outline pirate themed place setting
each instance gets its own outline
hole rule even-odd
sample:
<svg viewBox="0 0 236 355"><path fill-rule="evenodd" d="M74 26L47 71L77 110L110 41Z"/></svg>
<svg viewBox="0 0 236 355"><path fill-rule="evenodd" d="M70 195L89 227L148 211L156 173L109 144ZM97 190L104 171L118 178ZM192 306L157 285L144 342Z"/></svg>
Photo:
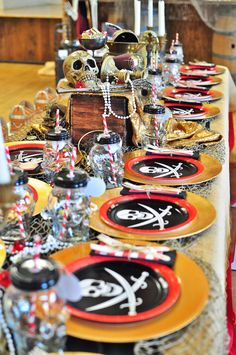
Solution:
<svg viewBox="0 0 236 355"><path fill-rule="evenodd" d="M225 281L229 228L229 157L227 148L230 78L228 68L209 62L189 60L183 35L178 28L168 36L166 32L166 0L144 1L134 0L133 5L134 26L123 26L107 21L103 26L99 18L99 1L63 1L62 47L65 51L61 66L61 76L57 79L56 89L46 88L36 93L34 105L24 99L12 108L9 125L0 125L0 353L5 355L74 354L133 355L156 354L227 354L228 339L225 312ZM69 28L74 21L81 30L76 34ZM106 2L102 11L110 9L110 2ZM146 14L144 27L141 21L143 10ZM75 36L76 43L64 35L68 35Z"/></svg>

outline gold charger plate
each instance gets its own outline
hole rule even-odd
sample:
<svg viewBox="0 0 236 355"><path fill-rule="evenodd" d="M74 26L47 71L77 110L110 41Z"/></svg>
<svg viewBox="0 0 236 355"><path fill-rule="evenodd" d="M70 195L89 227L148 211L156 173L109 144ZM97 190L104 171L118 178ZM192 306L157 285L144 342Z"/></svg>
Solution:
<svg viewBox="0 0 236 355"><path fill-rule="evenodd" d="M107 190L102 196L90 198L93 203L98 207L97 211L92 212L90 216L90 227L98 232L106 234L117 238L130 239L134 241L137 240L147 240L152 241L161 240L165 240L189 237L190 236L201 232L209 227L214 223L216 216L216 212L214 206L206 199L200 196L193 193L187 192L187 196L186 200L197 209L197 216L190 223L175 230L170 230L165 232L159 233L154 233L150 234L146 233L137 233L125 232L114 228L105 223L100 217L99 208L107 201L113 198L120 196L121 187L115 189Z"/></svg>
<svg viewBox="0 0 236 355"><path fill-rule="evenodd" d="M181 329L189 324L200 315L208 300L209 287L207 279L201 268L191 259L185 255L177 252L177 256L174 270L181 283L181 293L180 297L174 306L168 311L159 316L148 320L126 324L109 324L87 321L79 318L71 317L67 323L67 334L79 338L94 341L111 342L122 343L139 341L167 335L177 331ZM89 255L90 251L89 243L83 243L56 253L50 257L65 265L70 263L79 258ZM137 244L146 245L149 243L139 242Z"/></svg>
<svg viewBox="0 0 236 355"><path fill-rule="evenodd" d="M125 171L125 178L130 180L136 182L144 184L149 183L156 185L178 186L183 185L190 185L205 182L211 180L220 174L222 167L221 163L217 160L210 156L205 154L200 154L199 160L202 164L204 166L204 170L198 175L194 177L187 179L183 180L179 182L175 180L171 181L170 179L169 181L161 180L162 181L149 180L144 177L139 177L130 173L130 172ZM124 162L130 159L145 155L146 152L143 150L138 150L130 152L124 154Z"/></svg>
<svg viewBox="0 0 236 355"><path fill-rule="evenodd" d="M207 90L206 93L206 97L203 96L199 99L197 96L198 92L204 91L199 88L200 89L182 88L178 88L168 87L163 90L162 97L166 99L170 100L174 102L195 102L199 103L212 102L220 99L223 97L223 93L219 91L211 89ZM180 93L185 91L189 91L191 94L191 91L196 93L196 96L192 96L182 95L178 97L175 95L182 94Z"/></svg>
<svg viewBox="0 0 236 355"><path fill-rule="evenodd" d="M34 216L40 213L44 207L45 208L47 206L49 193L51 192L51 186L44 182L40 180L33 178L29 178L29 182L28 183L36 193L37 195L35 207L34 212Z"/></svg>
<svg viewBox="0 0 236 355"><path fill-rule="evenodd" d="M0 267L3 265L6 258L6 250L4 242L1 240L0 241Z"/></svg>

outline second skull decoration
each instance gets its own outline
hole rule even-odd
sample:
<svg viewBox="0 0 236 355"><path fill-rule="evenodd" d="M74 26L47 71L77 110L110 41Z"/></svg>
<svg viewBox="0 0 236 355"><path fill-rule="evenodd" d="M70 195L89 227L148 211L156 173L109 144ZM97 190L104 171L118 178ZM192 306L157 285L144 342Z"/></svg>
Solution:
<svg viewBox="0 0 236 355"><path fill-rule="evenodd" d="M97 64L94 58L87 52L83 50L79 50L70 54L65 60L63 64L63 69L66 80L67 79L68 83L71 87L78 88L87 88L97 87L99 80L97 76L99 71Z"/></svg>

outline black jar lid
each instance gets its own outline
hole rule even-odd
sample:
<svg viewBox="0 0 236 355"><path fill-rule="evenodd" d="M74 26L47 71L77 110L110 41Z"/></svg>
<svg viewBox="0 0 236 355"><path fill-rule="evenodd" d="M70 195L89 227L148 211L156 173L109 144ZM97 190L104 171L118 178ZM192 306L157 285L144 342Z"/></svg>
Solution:
<svg viewBox="0 0 236 355"><path fill-rule="evenodd" d="M62 169L60 172L55 175L53 180L55 185L55 186L65 188L73 188L71 189L86 187L88 183L88 174L84 171L81 169L75 169L73 176L70 176L70 170L68 169Z"/></svg>
<svg viewBox="0 0 236 355"><path fill-rule="evenodd" d="M162 73L160 69L152 70L154 69L149 69L148 72L148 74L152 75L156 75L156 76L161 74Z"/></svg>
<svg viewBox="0 0 236 355"><path fill-rule="evenodd" d="M53 141L61 141L66 140L70 138L70 136L69 132L65 129L61 128L63 129L61 129L57 131L56 129L52 129L47 132L46 131L45 138L46 140Z"/></svg>
<svg viewBox="0 0 236 355"><path fill-rule="evenodd" d="M150 104L148 105L144 105L143 111L146 113L153 114L164 114L165 112L165 107L161 105L154 105Z"/></svg>
<svg viewBox="0 0 236 355"><path fill-rule="evenodd" d="M35 260L32 258L29 258L17 263L11 267L10 276L13 285L17 288L23 291L37 291L44 290L48 289L56 284L59 278L59 272L56 263L52 260L39 258L36 262L36 268L35 265Z"/></svg>
<svg viewBox="0 0 236 355"><path fill-rule="evenodd" d="M112 144L119 143L121 140L121 138L119 134L115 132L109 131L109 133L107 134L103 133L95 136L95 143L103 145L108 144Z"/></svg>
<svg viewBox="0 0 236 355"><path fill-rule="evenodd" d="M165 60L165 63L180 63L180 62L179 58L175 57L171 57L169 58L165 58L164 62Z"/></svg>
<svg viewBox="0 0 236 355"><path fill-rule="evenodd" d="M28 183L28 176L27 172L17 167L14 167L13 170L13 179L15 179L14 184L15 186L19 186L24 185Z"/></svg>

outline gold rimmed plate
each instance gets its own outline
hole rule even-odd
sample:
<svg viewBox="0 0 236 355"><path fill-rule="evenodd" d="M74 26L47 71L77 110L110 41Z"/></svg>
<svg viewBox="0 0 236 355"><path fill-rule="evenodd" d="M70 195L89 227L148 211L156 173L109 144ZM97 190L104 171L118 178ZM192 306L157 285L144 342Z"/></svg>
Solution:
<svg viewBox="0 0 236 355"><path fill-rule="evenodd" d="M44 209L47 205L48 201L48 197L51 191L51 186L44 182L40 180L33 178L29 178L29 180L28 184L34 196L35 203L34 216L40 213L41 213L42 209Z"/></svg>
<svg viewBox="0 0 236 355"><path fill-rule="evenodd" d="M192 65L182 65L180 69L181 74L187 75L204 76L213 76L222 74L226 71L225 70L223 67L217 66L212 66L212 67L194 64Z"/></svg>
<svg viewBox="0 0 236 355"><path fill-rule="evenodd" d="M174 269L174 271L181 284L181 293L178 300L169 311L148 320L126 324L105 324L98 322L90 321L75 317L71 317L67 323L67 334L79 338L94 341L123 343L139 341L167 335L179 330L191 323L195 319L200 315L207 302L208 298L209 288L207 279L201 268L190 258L178 252ZM53 259L66 265L71 263L80 258L87 257L90 252L90 243L86 243L65 249L52 255ZM136 242L140 245L147 245L147 242Z"/></svg>
<svg viewBox="0 0 236 355"><path fill-rule="evenodd" d="M222 79L216 76L210 76L190 75L184 75L182 74L178 83L176 84L179 85L179 84L186 87L196 87L196 86L200 88L203 87L214 86L220 84L222 81Z"/></svg>
<svg viewBox="0 0 236 355"><path fill-rule="evenodd" d="M194 121L201 120L206 120L208 119L217 117L220 113L220 109L217 107L210 104L205 104L207 103L201 104L202 103L197 104L184 102L185 103L177 102L165 102L164 105L170 109L174 118Z"/></svg>
<svg viewBox="0 0 236 355"><path fill-rule="evenodd" d="M161 160L154 155L146 155L145 150L137 150L130 152L124 154L125 170L125 178L135 182L145 184L147 183L167 185L171 186L188 185L205 182L211 180L220 174L222 167L221 163L211 156L204 154L200 154L199 160L179 157L162 157ZM182 170L186 164L186 169ZM156 171L160 175L156 176ZM185 171L185 175L183 175L183 171Z"/></svg>
<svg viewBox="0 0 236 355"><path fill-rule="evenodd" d="M158 225L155 230L147 231L138 231L137 229L134 233L131 229L118 228L115 224L107 223L101 215L100 209L110 201L120 196L121 188L116 188L105 192L102 196L92 198L91 201L97 206L97 210L91 213L90 220L90 227L97 231L117 238L130 239L134 241L137 240L150 240L148 241L165 240L190 237L192 235L199 233L208 228L214 223L216 216L216 212L214 206L206 199L193 193L187 192L186 203L189 204L194 211L194 216L189 223L183 223L180 228L177 224L176 228L169 228L160 230ZM163 219L165 224L165 216L163 217L164 212L157 218ZM130 199L133 197L130 194ZM139 211L137 208L135 212Z"/></svg>
<svg viewBox="0 0 236 355"><path fill-rule="evenodd" d="M179 102L210 102L215 101L220 99L224 96L223 95L220 91L212 90L213 89L208 90L204 90L200 88L193 88L195 89L189 88L178 88L168 87L163 90L163 92L162 96L167 99Z"/></svg>
<svg viewBox="0 0 236 355"><path fill-rule="evenodd" d="M4 242L1 240L0 241L0 267L3 265L6 258L6 250Z"/></svg>

